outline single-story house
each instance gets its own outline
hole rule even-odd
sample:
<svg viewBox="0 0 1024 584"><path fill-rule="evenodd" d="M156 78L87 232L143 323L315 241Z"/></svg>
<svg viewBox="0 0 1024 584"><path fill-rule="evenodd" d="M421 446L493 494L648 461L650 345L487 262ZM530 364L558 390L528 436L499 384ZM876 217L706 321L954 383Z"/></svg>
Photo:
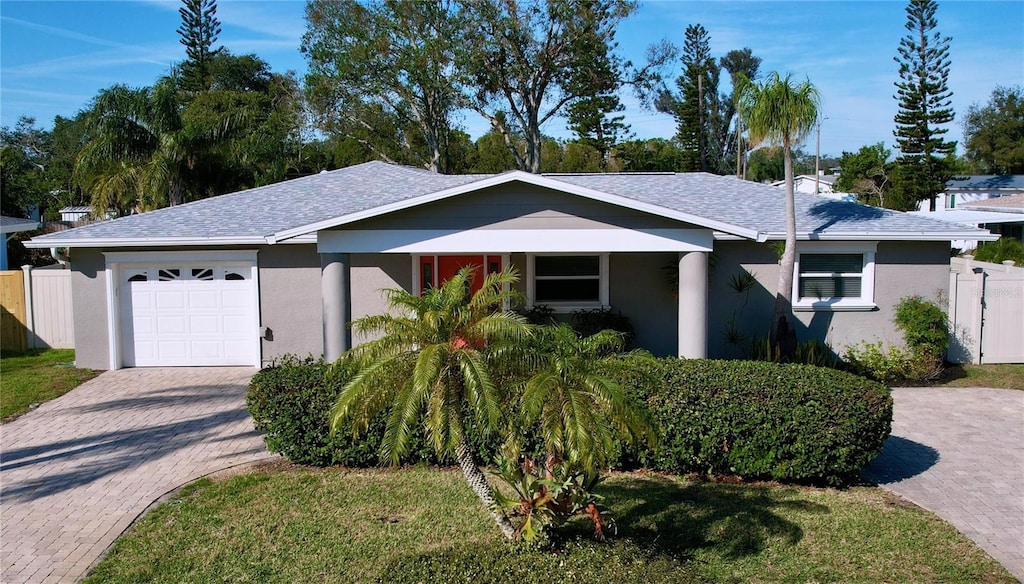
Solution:
<svg viewBox="0 0 1024 584"><path fill-rule="evenodd" d="M0 246L0 271L8 270L8 252L7 247L9 240L13 238L16 233L20 232L37 230L40 226L40 222L34 220L5 216L0 215L0 238L2 238L2 246ZM15 269L19 268L15 265Z"/></svg>
<svg viewBox="0 0 1024 584"><path fill-rule="evenodd" d="M1024 175L970 175L955 177L947 182L945 192L938 194L936 210L951 209L958 209L985 200L1016 195L1024 195ZM924 211L930 209L930 201L924 200L919 203L918 210Z"/></svg>
<svg viewBox="0 0 1024 584"><path fill-rule="evenodd" d="M794 191L798 193L814 194L817 187L817 194L823 197L836 200L849 201L857 201L857 195L853 193L846 193L835 190L835 183L838 178L839 174L826 174L820 170L817 176L803 174L794 176ZM772 186L779 188L785 188L785 180L780 180L772 183Z"/></svg>
<svg viewBox="0 0 1024 584"><path fill-rule="evenodd" d="M518 286L528 304L545 304L563 315L575 310L611 308L630 318L639 345L657 354L698 357L735 355L736 329L748 338L768 331L778 272L778 243L785 238L784 201L773 186L702 173L669 173L537 175L516 171L493 175L446 175L378 162L373 162L38 237L28 245L68 255L72 271L77 361L83 367L110 369L132 366L261 365L289 353L335 358L354 343L348 321L387 309L380 289L402 288L416 294L469 264L493 271L512 264L523 276ZM900 342L891 321L897 299L912 294L934 298L948 289L950 240L994 238L988 232L897 212L797 194L798 264L793 293L799 336L825 339L836 347L866 339ZM755 284L737 291L732 284L748 272Z"/></svg>

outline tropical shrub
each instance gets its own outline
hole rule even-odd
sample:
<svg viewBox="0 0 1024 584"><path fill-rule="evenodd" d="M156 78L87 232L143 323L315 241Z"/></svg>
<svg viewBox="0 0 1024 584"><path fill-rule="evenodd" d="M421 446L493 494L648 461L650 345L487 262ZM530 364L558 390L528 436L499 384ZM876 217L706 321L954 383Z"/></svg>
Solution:
<svg viewBox="0 0 1024 584"><path fill-rule="evenodd" d="M943 370L944 357L949 341L948 321L945 312L935 303L916 296L910 296L899 300L893 321L903 333L905 348L895 347L884 348L881 342L864 342L847 347L844 356L846 368L853 372L886 384L927 381L936 378Z"/></svg>
<svg viewBox="0 0 1024 584"><path fill-rule="evenodd" d="M913 351L920 351L940 359L945 353L949 343L948 320L944 311L935 303L924 299L919 296L910 296L901 299L897 304L894 322L903 333L906 345Z"/></svg>
<svg viewBox="0 0 1024 584"><path fill-rule="evenodd" d="M572 312L571 317L572 326L581 337L588 337L606 330L611 330L620 334L623 340L622 348L627 349L632 347L635 340L635 330L629 318L616 310L608 308L596 308L587 310L579 310Z"/></svg>
<svg viewBox="0 0 1024 584"><path fill-rule="evenodd" d="M768 337L762 336L752 339L750 349L750 360L776 362L776 363L787 362L835 368L842 364L829 345L816 339L811 339L797 343L794 353L787 357L783 356L781 351L777 345L772 343Z"/></svg>
<svg viewBox="0 0 1024 584"><path fill-rule="evenodd" d="M745 361L681 360L674 359L640 360L622 357L616 376L621 385L633 388L647 403L661 430L661 448L633 453L641 464L661 472L731 474L747 477L838 485L849 481L877 455L890 432L893 402L885 386L846 372L813 366Z"/></svg>
<svg viewBox="0 0 1024 584"><path fill-rule="evenodd" d="M974 259L978 261L996 263L1000 263L1007 260L1013 261L1017 267L1024 266L1024 245L1018 239L1011 237L1002 237L998 240L993 242L982 242L974 252Z"/></svg>

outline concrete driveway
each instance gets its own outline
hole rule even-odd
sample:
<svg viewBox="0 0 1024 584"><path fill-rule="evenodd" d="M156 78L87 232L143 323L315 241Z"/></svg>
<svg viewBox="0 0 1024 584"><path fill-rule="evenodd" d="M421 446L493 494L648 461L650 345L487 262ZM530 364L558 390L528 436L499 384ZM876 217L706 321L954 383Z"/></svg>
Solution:
<svg viewBox="0 0 1024 584"><path fill-rule="evenodd" d="M1016 577L1024 582L1024 391L977 388L894 388L894 416L892 433L882 452L862 476L936 514L949 522L1007 568Z"/></svg>
<svg viewBox="0 0 1024 584"><path fill-rule="evenodd" d="M108 372L0 428L0 583L78 582L120 534L155 500L185 483L215 471L269 457L261 437L255 432L243 399L253 368L165 368L161 369L130 369Z"/></svg>

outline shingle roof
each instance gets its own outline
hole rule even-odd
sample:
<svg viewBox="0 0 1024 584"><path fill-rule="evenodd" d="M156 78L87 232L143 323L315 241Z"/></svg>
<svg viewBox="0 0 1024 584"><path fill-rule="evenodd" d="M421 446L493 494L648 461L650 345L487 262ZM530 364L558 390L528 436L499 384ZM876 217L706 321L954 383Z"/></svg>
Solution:
<svg viewBox="0 0 1024 584"><path fill-rule="evenodd" d="M1024 191L1024 175L975 175L971 176L958 177L946 183L947 190L979 190L1002 189L1012 189Z"/></svg>
<svg viewBox="0 0 1024 584"><path fill-rule="evenodd" d="M424 170L371 161L364 164L99 223L34 238L39 246L59 245L63 241L87 242L125 239L158 241L162 239L261 239L287 231L460 187L471 190L472 184L499 175L441 175ZM731 225L741 229L773 234L784 233L783 199L775 187L706 173L624 173L606 174L546 175L547 179L592 190ZM797 193L798 231L830 234L901 232L940 234L965 230L943 222L892 211Z"/></svg>
<svg viewBox="0 0 1024 584"><path fill-rule="evenodd" d="M993 198L970 202L962 205L963 208L975 208L996 210L999 209L1017 209L1024 210L1024 193Z"/></svg>
<svg viewBox="0 0 1024 584"><path fill-rule="evenodd" d="M5 216L0 215L0 233L12 233L22 231L27 231L36 229L40 226L39 222L27 219Z"/></svg>

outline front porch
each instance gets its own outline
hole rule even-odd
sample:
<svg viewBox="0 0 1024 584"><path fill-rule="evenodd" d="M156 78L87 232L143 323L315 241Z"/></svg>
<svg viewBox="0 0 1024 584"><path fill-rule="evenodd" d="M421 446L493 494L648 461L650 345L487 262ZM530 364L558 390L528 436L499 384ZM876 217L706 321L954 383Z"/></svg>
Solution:
<svg viewBox="0 0 1024 584"><path fill-rule="evenodd" d="M708 250L672 251L578 251L570 252L497 250L492 252L430 253L377 253L325 251L320 244L324 358L334 360L360 340L353 339L347 323L365 314L383 311L383 298L373 307L368 295L380 296L379 289L365 290L371 281L380 282L368 272L381 265L404 266L402 277L390 278L396 284L383 287L401 287L414 294L444 281L462 266L473 265L492 272L512 265L521 276L517 289L525 299L525 309L539 304L549 307L557 314L567 316L574 311L600 308L617 310L629 318L635 328L637 345L658 355L675 355L688 358L706 358L708 349ZM353 311L353 296L358 304Z"/></svg>

